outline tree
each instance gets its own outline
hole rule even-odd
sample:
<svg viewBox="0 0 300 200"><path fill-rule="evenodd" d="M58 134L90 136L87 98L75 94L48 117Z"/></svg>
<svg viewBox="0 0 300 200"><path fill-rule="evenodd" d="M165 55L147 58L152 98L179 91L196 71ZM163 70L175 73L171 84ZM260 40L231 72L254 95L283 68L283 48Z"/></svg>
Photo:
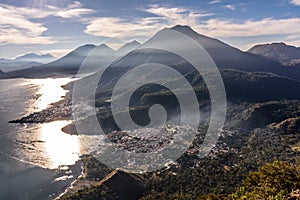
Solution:
<svg viewBox="0 0 300 200"><path fill-rule="evenodd" d="M277 200L286 199L287 195L294 190L300 188L300 176L299 171L300 167L296 165L290 164L286 162L280 162L276 161L272 163L268 163L263 166L259 168L257 172L251 172L246 179L242 187L238 188L238 189L235 193L231 195L232 199L264 199Z"/></svg>

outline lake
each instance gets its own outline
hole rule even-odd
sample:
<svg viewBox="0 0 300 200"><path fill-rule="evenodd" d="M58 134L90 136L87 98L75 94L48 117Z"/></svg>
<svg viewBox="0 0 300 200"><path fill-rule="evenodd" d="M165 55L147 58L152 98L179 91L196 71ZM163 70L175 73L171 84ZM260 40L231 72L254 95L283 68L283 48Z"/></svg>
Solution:
<svg viewBox="0 0 300 200"><path fill-rule="evenodd" d="M57 195L57 192L62 192L66 186L76 178L81 172L79 157L84 151L78 136L74 135L68 135L62 132L61 128L71 122L67 121L55 121L50 123L36 124L10 124L8 121L20 118L33 112L43 110L52 103L59 101L67 93L61 86L70 82L72 78L58 78L56 79L16 79L0 80L0 124L1 128L0 133L0 199L48 199Z"/></svg>

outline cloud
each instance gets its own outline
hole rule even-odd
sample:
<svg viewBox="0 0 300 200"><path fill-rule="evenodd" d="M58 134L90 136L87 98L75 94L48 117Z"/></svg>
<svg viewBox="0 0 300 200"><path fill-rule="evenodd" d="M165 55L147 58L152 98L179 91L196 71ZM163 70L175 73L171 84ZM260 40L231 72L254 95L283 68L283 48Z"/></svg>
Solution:
<svg viewBox="0 0 300 200"><path fill-rule="evenodd" d="M85 33L96 36L114 37L119 38L124 38L130 36L131 38L138 37L148 37L156 32L162 28L172 26L179 24L194 26L198 25L198 20L203 17L211 16L212 14L205 13L201 13L190 10L184 8L172 7L166 7L155 5L150 5L147 9L138 9L148 13L154 14L154 17L142 17L127 19L123 19L115 17L103 18L95 18L89 22L86 28Z"/></svg>
<svg viewBox="0 0 300 200"><path fill-rule="evenodd" d="M0 44L50 44L55 43L55 40L51 37L38 36L38 35L33 36L33 34L25 34L17 29L13 29L11 28L9 29L1 30L0 33ZM34 39L31 38L34 37Z"/></svg>
<svg viewBox="0 0 300 200"><path fill-rule="evenodd" d="M236 9L237 8L233 5L225 5L224 8L231 9L229 10L235 11Z"/></svg>
<svg viewBox="0 0 300 200"><path fill-rule="evenodd" d="M131 19L125 19L110 17L112 18L94 18L87 26L85 32L92 35L97 36L113 37L116 35L120 37L128 35L128 31L132 31L133 34L149 36L149 33L152 33L161 28L173 26L178 24L185 25L189 25L197 31L203 34L214 37L222 37L226 38L235 37L265 36L272 35L290 35L299 34L300 30L296 28L300 23L300 18L293 18L281 19L267 18L259 20L248 20L236 22L236 20L215 18L205 19L203 17L208 16L212 16L212 14L200 13L186 9L187 8L162 7L155 5L153 5L142 11L157 15L153 17L143 17Z"/></svg>
<svg viewBox="0 0 300 200"><path fill-rule="evenodd" d="M75 2L71 4L70 4L65 8L61 8L49 5L43 5L43 6L39 8L31 7L33 8L25 7L18 7L4 4L0 4L0 7L14 13L17 13L21 15L30 19L41 18L43 18L51 16L55 16L59 17L66 18L80 17L84 15L95 13L95 11L91 9L83 8L83 5L79 2Z"/></svg>
<svg viewBox="0 0 300 200"><path fill-rule="evenodd" d="M261 36L280 35L285 39L298 38L300 34L300 30L297 29L300 23L300 18L288 18L282 19L268 18L257 20L246 20L226 19L216 18L215 14L201 12L182 7L173 7L154 5L150 5L144 8L137 9L149 15L146 17L138 16L125 18L113 17L93 17L87 16L96 12L95 10L84 8L80 2L73 2L64 9L49 5L44 5L41 9L22 7L18 7L0 4L0 44L12 43L17 44L48 44L58 42L52 37L46 37L42 35L47 29L44 24L36 22L36 18L45 18L51 16L69 19L80 22L86 25L84 32L90 35L97 36L102 36L110 38L117 38L121 40L138 39L142 41L149 37L162 28L174 26L178 24L190 26L199 33L213 37L222 38L241 38ZM242 4L226 5L226 9L236 10L237 7L242 6ZM220 2L217 0L208 2L212 4ZM300 0L293 0L294 4L300 1Z"/></svg>
<svg viewBox="0 0 300 200"><path fill-rule="evenodd" d="M214 0L210 2L208 3L210 4L214 4L221 3L221 0Z"/></svg>
<svg viewBox="0 0 300 200"><path fill-rule="evenodd" d="M83 6L80 2L76 2L76 1L72 4L68 5L66 9L61 9L57 10L57 12L53 15L58 16L64 18L79 18L83 16L84 15L92 14L97 12L91 9L83 8Z"/></svg>
<svg viewBox="0 0 300 200"><path fill-rule="evenodd" d="M151 7L143 10L149 13L151 13L163 18L167 21L169 25L184 24L186 24L188 20L189 22L189 24L197 24L197 22L201 17L205 17L213 15L214 14L206 13L199 13L185 8L171 7L161 7L157 5L151 5Z"/></svg>
<svg viewBox="0 0 300 200"><path fill-rule="evenodd" d="M47 30L47 28L42 25L42 24L29 21L24 15L8 8L1 6L0 7L0 43L4 43L25 44L23 43L29 44L33 44L42 43L47 44L52 43L52 41L50 37L44 37L40 36L41 34Z"/></svg>
<svg viewBox="0 0 300 200"><path fill-rule="evenodd" d="M81 16L84 15L93 13L94 11L90 9L82 8L82 4L78 2L74 2L68 6L64 9L48 5L44 5L41 9L34 8L22 7L18 7L4 4L0 4L0 44L49 44L57 42L53 37L46 37L41 35L48 29L41 23L33 22L32 19L36 19L45 18L50 16L54 16L64 18L74 18L78 18L78 20L82 20Z"/></svg>
<svg viewBox="0 0 300 200"><path fill-rule="evenodd" d="M43 10L43 12L39 9L23 7L17 7L4 4L0 4L0 7L3 11L3 9L12 13L12 14L16 14L20 15L24 17L30 17L31 19L38 18L43 18L49 16L54 13L53 12L51 8L47 9L49 10Z"/></svg>
<svg viewBox="0 0 300 200"><path fill-rule="evenodd" d="M55 16L59 16L63 18L67 18L82 17L80 16L90 14L94 13L94 11L90 9L82 8L75 8L77 9L66 10L57 12L55 15Z"/></svg>
<svg viewBox="0 0 300 200"><path fill-rule="evenodd" d="M243 22L238 23L228 19L224 20L220 19L210 19L207 21L197 25L195 28L197 31L201 32L210 36L230 38L231 37L244 37L257 36L280 35L284 35L288 36L295 35L300 35L300 30L296 28L300 23L300 18L277 19L269 18L264 19L255 21L251 20L247 20Z"/></svg>
<svg viewBox="0 0 300 200"><path fill-rule="evenodd" d="M91 21L87 26L85 32L88 34L96 36L113 37L117 37L115 38L130 36L128 35L135 36L145 35L149 36L149 32L156 32L154 31L158 29L158 26L160 19L154 18L149 18L133 19L133 21L129 21L124 19L111 17L105 17L101 18L96 18ZM130 35L133 34L135 35Z"/></svg>
<svg viewBox="0 0 300 200"><path fill-rule="evenodd" d="M300 25L300 18L288 18L282 19L270 18L266 18L258 20L243 20L215 18L213 14L201 13L185 8L159 6L157 5L152 5L147 8L141 10L155 15L154 16L148 17L140 17L127 19L123 19L114 17L108 18L96 18L87 23L85 31L89 35L122 38L120 39L142 37L147 38L149 37L159 30L165 27L170 27L178 24L191 26L196 31L207 36L225 39L240 38L248 38L250 43L251 42L249 38L259 37L281 36L283 41L292 38L298 38L300 34L300 30L296 28ZM212 16L207 19L206 16Z"/></svg>
<svg viewBox="0 0 300 200"><path fill-rule="evenodd" d="M300 0L291 0L290 3L296 5L296 6L300 6Z"/></svg>
<svg viewBox="0 0 300 200"><path fill-rule="evenodd" d="M256 43L261 43L261 37L266 42L272 42L273 39L268 39L271 38L277 37L281 39L276 39L290 44L299 45L299 41L300 29L294 28L299 26L300 22L300 18L279 19L267 18L259 20L248 20L240 22L239 23L234 20L226 19L227 20L219 19L210 19L207 21L199 23L197 26L193 27L196 31L202 34L207 35L211 37L220 38L226 42L226 40L229 44L233 44L245 50L249 49L251 47Z"/></svg>

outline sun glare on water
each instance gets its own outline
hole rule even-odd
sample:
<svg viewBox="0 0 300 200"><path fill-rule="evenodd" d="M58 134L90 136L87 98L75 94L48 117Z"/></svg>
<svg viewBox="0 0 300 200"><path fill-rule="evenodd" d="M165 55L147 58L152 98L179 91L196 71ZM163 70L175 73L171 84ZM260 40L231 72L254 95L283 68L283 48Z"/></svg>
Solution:
<svg viewBox="0 0 300 200"><path fill-rule="evenodd" d="M35 105L34 106L36 111L40 111L47 108L50 104L58 101L62 99L62 98L66 93L67 91L62 88L61 86L66 84L70 82L70 78L66 78L52 79L48 78L50 79L32 79L31 82L39 87L37 94L39 96Z"/></svg>
<svg viewBox="0 0 300 200"><path fill-rule="evenodd" d="M15 147L17 157L26 162L39 166L52 169L58 169L60 166L73 165L79 160L79 156L85 153L80 137L76 135L70 135L62 131L62 128L71 123L71 121L55 121L47 123L33 124L26 125L22 131L18 132L15 140L16 148ZM76 79L68 78L49 78L47 79L25 79L20 85L26 86L32 88L35 97L32 104L28 109L27 113L37 112L45 109L53 103L60 101L67 91L60 87Z"/></svg>
<svg viewBox="0 0 300 200"><path fill-rule="evenodd" d="M81 151L80 144L78 136L73 136L62 132L61 128L71 123L70 121L55 121L48 123L44 123L40 125L40 139L44 142L43 147L45 156L47 157L49 168L57 168L61 165L70 165L74 164L79 159L79 155ZM31 82L39 87L37 93L38 97L34 106L36 111L40 111L47 108L50 104L61 100L65 95L67 91L60 87L70 82L71 78L59 78L53 79L49 78L47 79L32 79Z"/></svg>
<svg viewBox="0 0 300 200"><path fill-rule="evenodd" d="M57 168L62 165L73 165L78 160L81 153L81 147L79 139L77 135L71 135L64 133L56 127L63 127L69 124L69 121L56 121L49 123L41 124L40 135L40 139L44 142L43 146L44 148L44 152L46 155L48 162L49 168L53 169Z"/></svg>

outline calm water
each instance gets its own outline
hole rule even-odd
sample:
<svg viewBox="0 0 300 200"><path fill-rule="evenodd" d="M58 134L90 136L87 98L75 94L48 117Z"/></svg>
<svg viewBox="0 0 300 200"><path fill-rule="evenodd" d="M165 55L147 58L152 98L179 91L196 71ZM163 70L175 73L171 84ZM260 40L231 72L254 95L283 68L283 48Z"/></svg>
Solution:
<svg viewBox="0 0 300 200"><path fill-rule="evenodd" d="M17 124L9 124L8 121L19 118L33 112L44 109L52 103L59 101L66 92L61 86L71 81L71 78L61 78L59 79L37 79L33 80L27 79L20 79L0 80L0 164L0 199L49 199L52 194L60 190L70 182L74 180L74 177L80 173L80 169L79 164L72 167L62 167L59 166L74 165L79 159L79 155L84 152L78 137L65 134L60 129L68 124L68 121L57 121L49 123L39 124L29 124L25 125ZM56 170L60 167L61 170Z"/></svg>

